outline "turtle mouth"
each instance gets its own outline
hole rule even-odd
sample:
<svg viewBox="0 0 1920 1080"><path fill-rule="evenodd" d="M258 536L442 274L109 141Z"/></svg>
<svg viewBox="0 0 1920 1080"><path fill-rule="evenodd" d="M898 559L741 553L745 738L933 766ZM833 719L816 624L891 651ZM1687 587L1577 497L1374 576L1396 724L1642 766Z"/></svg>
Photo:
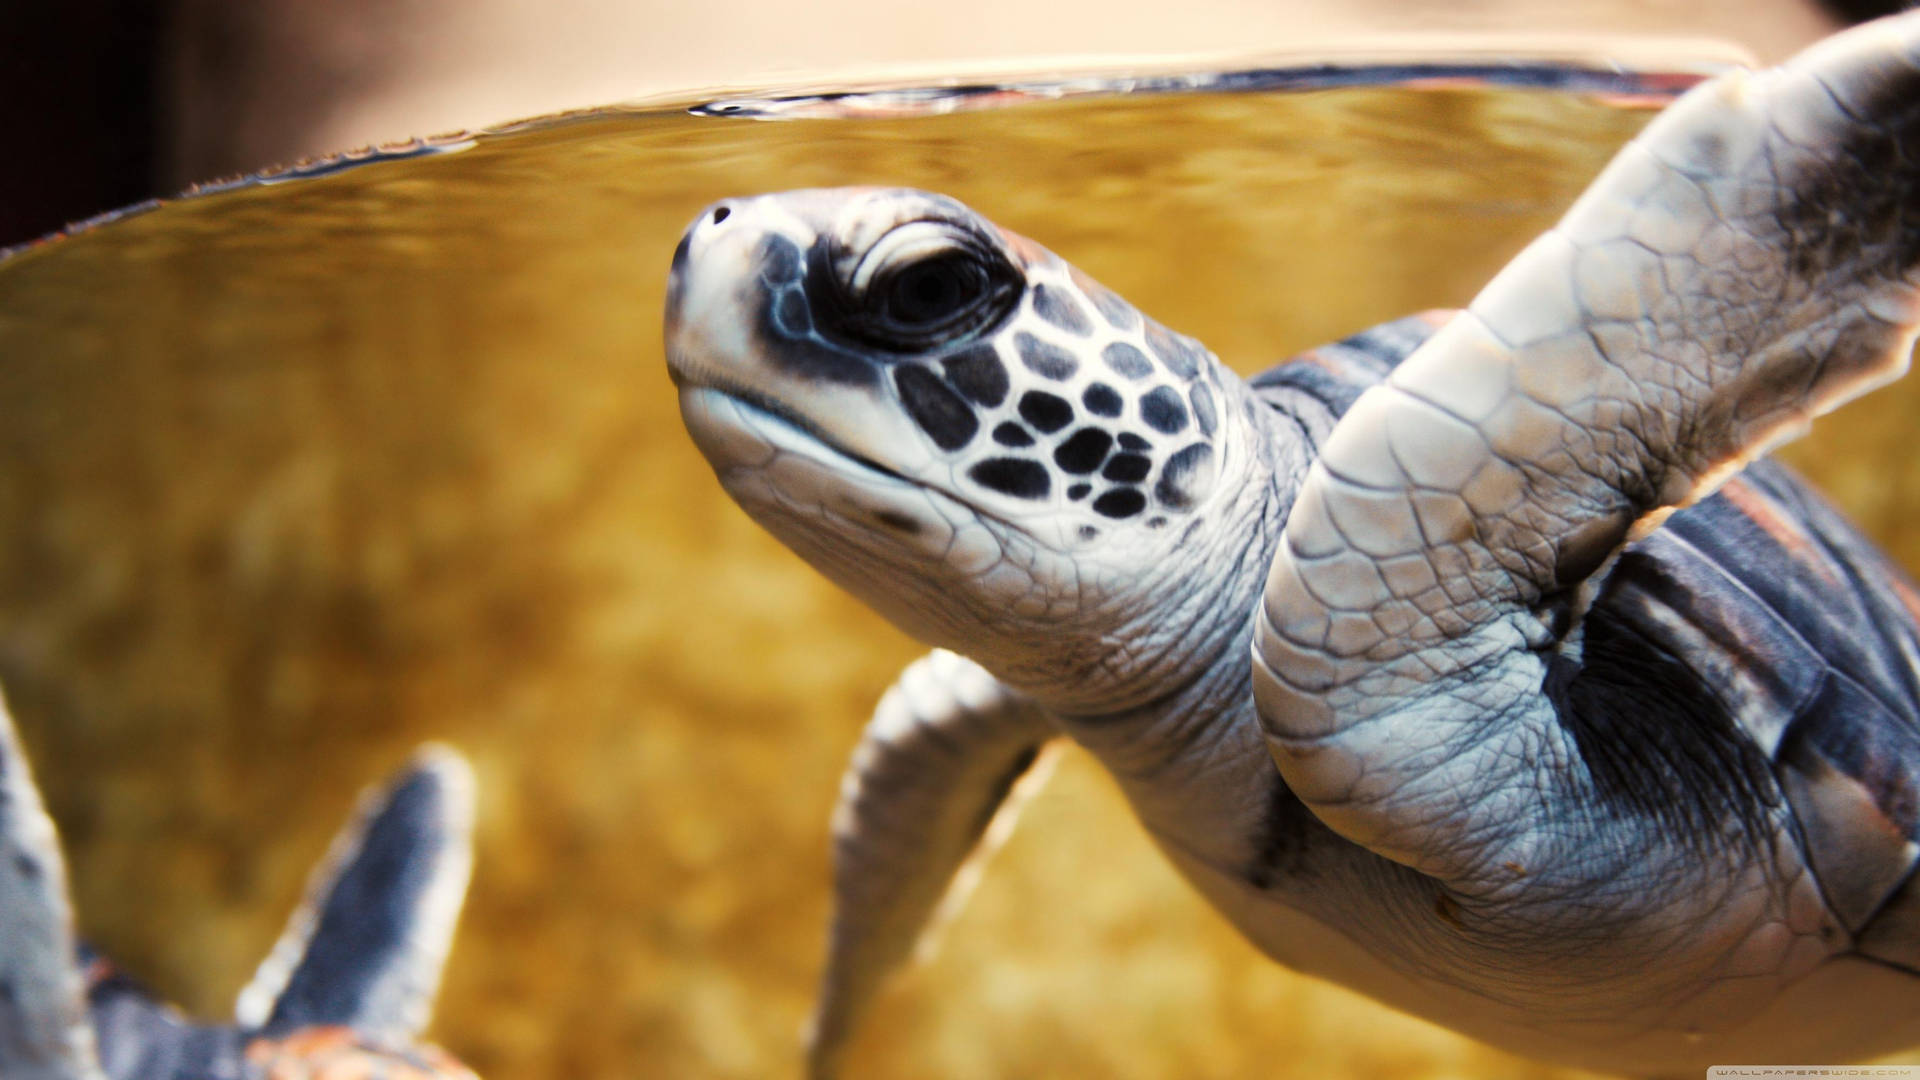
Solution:
<svg viewBox="0 0 1920 1080"><path fill-rule="evenodd" d="M731 418L716 410L704 409L705 417L696 421L688 411L688 427L721 426L744 430L776 451L803 454L854 479L857 488L891 487L919 492L939 507L951 508L938 515L949 528L959 515L968 515L998 531L1031 536L1031 530L1017 521L963 499L939 486L900 472L851 449L825 432L819 424L777 399L752 388L708 382L701 385L683 387L682 394L696 393L727 404L735 415ZM736 465L757 469L755 464L737 460Z"/></svg>
<svg viewBox="0 0 1920 1080"><path fill-rule="evenodd" d="M747 419L762 430L768 425L777 426L814 444L817 448L862 470L897 483L925 488L924 484L853 450L832 438L814 421L775 398L750 388L730 385L705 385L696 389L729 401Z"/></svg>

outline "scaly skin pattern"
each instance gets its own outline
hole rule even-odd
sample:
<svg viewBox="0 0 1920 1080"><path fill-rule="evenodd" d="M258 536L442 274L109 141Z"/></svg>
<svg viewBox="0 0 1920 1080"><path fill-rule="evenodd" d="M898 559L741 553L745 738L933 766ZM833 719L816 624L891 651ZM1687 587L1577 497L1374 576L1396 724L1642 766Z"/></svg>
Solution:
<svg viewBox="0 0 1920 1080"><path fill-rule="evenodd" d="M1747 786L1746 805L1703 850L1696 830L1648 830L1642 816L1607 814L1564 702L1543 691L1556 658L1569 655L1566 626L1595 572L1629 536L1650 534L1673 509L1693 504L1754 456L1802 431L1811 417L1906 370L1920 305L1920 21L1907 17L1837 37L1776 71L1723 78L1682 100L1622 153L1557 226L1527 249L1457 318L1356 404L1327 443L1296 500L1262 603L1255 688L1274 760L1291 788L1335 832L1443 883L1485 934L1566 920L1566 898L1604 894L1618 881L1651 878L1663 887L1615 909L1622 938L1657 943L1670 971L1724 989L1746 976L1745 1008L1757 1008L1764 979L1818 986L1824 958L1861 925L1812 917L1785 843L1794 828L1823 833L1870 813L1912 835L1910 815L1819 775L1812 798L1784 799L1766 783ZM1815 863L1895 860L1878 902L1911 864L1911 853L1862 846L1844 855L1813 848ZM1639 986L1597 960L1567 965L1589 996L1614 983L1624 1006ZM1770 755L1787 723L1748 730ZM1912 777L1917 761L1892 755L1874 770ZM1688 929L1701 923L1722 930L1723 943Z"/></svg>
<svg viewBox="0 0 1920 1080"><path fill-rule="evenodd" d="M1912 344L1920 245L1920 121L1909 106L1920 94L1911 22L1844 37L1778 71L1719 79L1675 106L1621 154L1559 225L1528 248L1455 320L1357 405L1323 451L1293 510L1264 604L1261 687L1277 762L1295 790L1342 834L1455 885L1486 887L1491 864L1570 866L1534 833L1499 823L1538 815L1507 798L1433 817L1462 770L1532 770L1531 760L1567 756L1537 693L1555 611L1633 529L1658 523L1653 514L1693 502L1747 460L1804 429L1811 416L1903 372ZM1462 825L1479 835L1513 834L1510 842L1458 843ZM1612 866L1568 868L1576 879L1614 873ZM1383 739L1403 748L1382 756Z"/></svg>
<svg viewBox="0 0 1920 1080"><path fill-rule="evenodd" d="M1051 719L1031 701L1005 687L989 673L954 653L938 651L910 665L881 701L844 778L840 803L833 822L835 877L834 919L817 1011L809 1036L810 1068L815 1075L831 1074L856 1022L889 973L932 939L931 933L964 902L983 862L1010 830L1025 796L1045 780L1049 768L1036 765L1055 732Z"/></svg>
<svg viewBox="0 0 1920 1080"><path fill-rule="evenodd" d="M1245 382L1039 247L936 195L870 188L732 199L702 213L676 252L667 306L667 351L689 429L730 493L783 542L908 631L975 664L941 662L954 686L997 679L999 691L919 692L910 723L883 706L843 796L834 953L812 1069L827 1076L864 999L1002 791L1048 735L1070 736L1109 767L1159 846L1203 894L1274 958L1523 1054L1640 1075L1692 1072L1714 1062L1848 1060L1920 1043L1920 810L1920 608L1901 575L1783 469L1746 463L1824 409L1902 371L1913 338L1920 207L1920 14L1850 31L1775 72L1725 77L1688 96L1622 153L1556 229L1527 250L1460 317L1394 324Z"/></svg>

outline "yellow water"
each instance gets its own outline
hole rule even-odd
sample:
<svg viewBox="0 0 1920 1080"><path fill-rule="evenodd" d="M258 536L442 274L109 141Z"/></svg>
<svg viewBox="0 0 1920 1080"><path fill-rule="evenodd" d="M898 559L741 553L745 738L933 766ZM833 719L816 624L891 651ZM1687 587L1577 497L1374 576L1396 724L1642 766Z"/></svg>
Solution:
<svg viewBox="0 0 1920 1080"><path fill-rule="evenodd" d="M679 428L657 340L664 271L681 226L718 197L800 185L897 182L947 191L1056 250L1244 370L1404 311L1458 303L1555 215L1648 114L1582 98L1527 91L1363 89L1305 94L1084 100L916 119L759 124L662 113L610 114L483 140L471 150L180 202L0 263L0 665L70 848L85 932L199 1014L219 1015L269 941L354 791L427 737L451 740L477 760L483 798L478 871L435 1032L494 1078L778 1076L793 1073L826 913L826 822L841 766L873 700L916 647L823 582L729 505ZM854 1054L855 1075L890 1077L1538 1077L1571 1075L1498 1054L1263 962L1200 905L1151 852L1106 778L1072 754L933 961L883 1002ZM1914 482L1899 404L1889 394L1826 425L1811 458L1844 499L1914 562L1920 531L1893 511Z"/></svg>

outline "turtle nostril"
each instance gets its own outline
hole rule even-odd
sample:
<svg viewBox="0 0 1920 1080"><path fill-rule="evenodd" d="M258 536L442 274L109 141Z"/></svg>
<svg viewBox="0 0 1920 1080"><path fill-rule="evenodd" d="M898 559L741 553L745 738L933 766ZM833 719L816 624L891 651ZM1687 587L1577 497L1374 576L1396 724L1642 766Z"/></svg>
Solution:
<svg viewBox="0 0 1920 1080"><path fill-rule="evenodd" d="M725 221L731 213L730 207L723 205L716 208L712 214L712 222L717 225Z"/></svg>

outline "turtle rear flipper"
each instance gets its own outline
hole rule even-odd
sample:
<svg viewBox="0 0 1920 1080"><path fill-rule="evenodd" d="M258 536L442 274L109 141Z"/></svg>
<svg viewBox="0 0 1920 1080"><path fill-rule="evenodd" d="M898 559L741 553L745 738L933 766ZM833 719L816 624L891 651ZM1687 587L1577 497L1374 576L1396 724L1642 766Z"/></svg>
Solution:
<svg viewBox="0 0 1920 1080"><path fill-rule="evenodd" d="M10 1080L102 1080L94 1032L86 1009L86 979L77 964L72 913L56 830L44 807L4 702L0 702L0 1075Z"/></svg>
<svg viewBox="0 0 1920 1080"><path fill-rule="evenodd" d="M1843 33L1773 72L1725 76L1685 97L1623 151L1558 225L1514 260L1470 306L1343 417L1301 490L1269 577L1256 646L1256 696L1275 759L1289 784L1330 827L1380 853L1464 887L1507 888L1496 868L1550 864L1556 833L1513 827L1514 820L1568 820L1567 760L1577 758L1542 691L1546 656L1577 623L1585 585L1636 529L1650 531L1667 511L1702 497L1745 462L1804 429L1810 418L1906 370L1920 308L1920 17L1911 15ZM1591 861L1566 857L1570 872L1600 873Z"/></svg>
<svg viewBox="0 0 1920 1080"><path fill-rule="evenodd" d="M968 897L982 863L1008 834L1023 803L1049 772L1035 763L1056 731L1044 712L970 661L941 649L909 666L880 702L845 777L834 821L835 909L827 967L809 1037L808 1075L823 1079L834 1075L844 1044L880 986Z"/></svg>
<svg viewBox="0 0 1920 1080"><path fill-rule="evenodd" d="M236 1005L239 1024L276 1037L307 1027L344 1026L367 1038L396 1045L411 1043L427 1025L470 875L474 780L464 759L447 748L429 746L418 753L410 767L387 786L367 792L353 821L343 829L311 880L306 898Z"/></svg>

